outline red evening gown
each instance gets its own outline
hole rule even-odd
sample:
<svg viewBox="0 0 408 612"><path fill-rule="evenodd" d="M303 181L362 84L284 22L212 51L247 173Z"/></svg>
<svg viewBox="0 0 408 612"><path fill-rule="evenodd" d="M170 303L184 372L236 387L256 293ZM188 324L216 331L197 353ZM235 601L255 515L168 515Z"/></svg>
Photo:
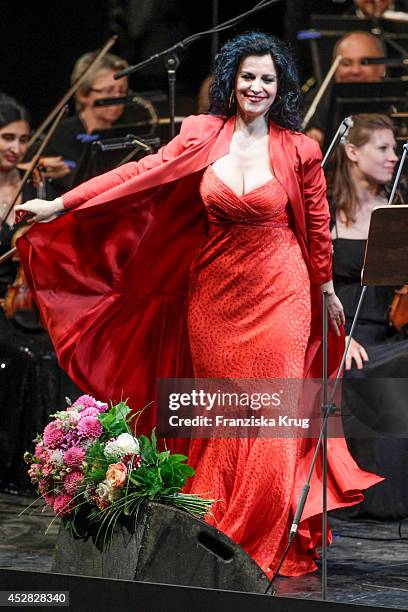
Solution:
<svg viewBox="0 0 408 612"><path fill-rule="evenodd" d="M309 275L297 240L292 230L287 194L276 178L242 196L237 195L217 177L210 165L204 174L201 185L201 195L207 210L209 225L208 241L198 254L191 270L189 298L189 332L195 376L201 378L209 377L256 378L302 378L309 335L311 312ZM290 514L296 470L302 439L234 439L194 440L191 445L190 462L197 468L191 491L199 493L206 492L219 502L214 505L215 525L245 549L265 571L276 566L287 539L288 519ZM290 573L302 573L315 569L313 561L307 558L286 569Z"/></svg>
<svg viewBox="0 0 408 612"><path fill-rule="evenodd" d="M156 154L90 180L63 196L64 206L73 211L47 224L37 224L17 242L21 261L62 365L81 388L106 401L129 397L129 404L138 409L152 399L157 378L191 377L192 365L186 322L188 305L190 341L197 376L302 376L320 376L321 325L319 321L320 284L331 277L329 220L318 146L311 139L270 124L269 150L277 178L240 199L219 182L211 169L207 169L202 191L210 223L209 237L197 255L197 247L204 235L204 207L198 188L204 169L228 153L236 119L202 115L184 120L180 134ZM215 509L219 526L247 549L264 569L275 566L314 451L311 439L300 448L298 442L269 440L194 441L191 458L198 471L191 485L196 492L215 491L215 497L224 499ZM361 491L382 479L359 469L348 453L345 441L341 438L328 440L328 509L352 505L364 499ZM298 533L282 573L296 575L316 569L309 553L320 543L321 465L318 461ZM342 343L330 334L329 357L333 357L330 372L336 368ZM310 319L309 280L301 253L309 268L313 312L310 338L304 361ZM148 433L155 424L155 410L145 411L146 420L141 431ZM177 452L184 452L187 439L176 445ZM191 273L188 304L188 269ZM289 229L292 213L294 233ZM291 203L286 209L286 193Z"/></svg>

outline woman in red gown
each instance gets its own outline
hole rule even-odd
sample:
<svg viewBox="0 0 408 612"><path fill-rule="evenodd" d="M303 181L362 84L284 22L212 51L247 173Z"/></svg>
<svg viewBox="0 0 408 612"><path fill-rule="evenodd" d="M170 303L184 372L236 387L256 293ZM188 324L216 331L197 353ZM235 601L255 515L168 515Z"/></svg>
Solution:
<svg viewBox="0 0 408 612"><path fill-rule="evenodd" d="M66 208L73 211L44 226L36 226L19 243L19 249L61 362L79 386L107 399L128 396L136 407L150 398L157 377L174 377L297 378L320 375L321 324L320 313L322 289L328 292L331 327L331 372L335 371L344 341L340 329L344 320L342 307L334 293L331 277L331 247L327 201L318 145L297 131L300 125L298 80L286 47L273 36L249 32L227 43L217 58L212 89L210 114L185 119L179 136L155 154L89 181L52 202L33 201L20 207L37 221L48 220ZM276 567L286 543L293 510L306 475L313 449L312 441L299 439L237 439L193 440L189 458L196 471L190 490L210 495L220 501L214 505L215 524L239 544L267 571ZM348 453L344 440L329 440L329 508L351 505L362 500L361 491L380 479L359 469ZM298 536L281 572L295 576L316 569L311 552L319 542L321 493L318 464ZM155 423L145 412L145 428Z"/></svg>

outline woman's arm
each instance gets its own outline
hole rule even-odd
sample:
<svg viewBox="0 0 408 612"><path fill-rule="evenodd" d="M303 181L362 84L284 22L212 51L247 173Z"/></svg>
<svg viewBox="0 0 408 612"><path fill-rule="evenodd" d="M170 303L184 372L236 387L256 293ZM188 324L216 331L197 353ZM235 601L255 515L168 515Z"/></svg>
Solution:
<svg viewBox="0 0 408 612"><path fill-rule="evenodd" d="M326 181L321 165L321 155L320 146L307 138L307 145L310 152L303 164L303 193L305 205L306 227L308 236L310 265L311 282L321 285L332 280L332 245L330 233L330 215L328 203L326 197Z"/></svg>
<svg viewBox="0 0 408 612"><path fill-rule="evenodd" d="M138 175L177 157L187 149L201 143L217 134L226 120L218 116L204 115L188 116L183 122L179 134L166 145L160 148L156 154L146 156L138 162L131 162L85 182L52 202L41 200L32 200L16 207L16 211L32 214L31 220L45 222L53 219L61 211L74 208L107 191L127 181Z"/></svg>
<svg viewBox="0 0 408 612"><path fill-rule="evenodd" d="M184 151L183 139L183 135L180 133L167 144L159 149L157 153L145 156L139 162L130 162L89 180L67 192L62 196L64 208L69 209L75 208L81 204L119 185L148 170L164 163L176 157Z"/></svg>
<svg viewBox="0 0 408 612"><path fill-rule="evenodd" d="M340 336L340 327L346 322L342 305L335 293L332 278L332 243L330 233L330 215L328 203L326 197L326 183L323 171L321 167L321 151L318 145L309 141L307 145L312 146L312 152L303 165L304 191L306 222L309 244L310 268L311 281L320 285L321 291L327 294L327 301L330 324L336 334Z"/></svg>
<svg viewBox="0 0 408 612"><path fill-rule="evenodd" d="M60 213L68 209L74 208L100 194L127 181L135 176L167 161L175 157L185 150L185 137L183 132L189 127L189 117L183 123L181 132L166 145L160 148L158 152L144 157L138 162L131 162L89 180L69 191L62 196L52 201L34 199L16 207L16 213L26 213L30 214L29 222L47 222L52 220Z"/></svg>

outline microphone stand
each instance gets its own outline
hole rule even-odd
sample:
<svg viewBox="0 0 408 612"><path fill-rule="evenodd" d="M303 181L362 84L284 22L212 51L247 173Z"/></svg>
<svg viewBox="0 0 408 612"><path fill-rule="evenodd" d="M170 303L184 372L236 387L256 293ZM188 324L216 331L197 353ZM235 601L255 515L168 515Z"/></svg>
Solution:
<svg viewBox="0 0 408 612"><path fill-rule="evenodd" d="M119 79L127 76L146 67L156 60L163 59L165 67L167 71L169 92L169 106L170 123L169 134L172 139L175 135L175 88L177 73L177 69L180 64L180 60L178 52L183 50L190 44L209 35L214 35L235 26L241 20L279 1L280 0L260 0L253 8L214 27L208 30L194 34L178 42L172 46L134 65L115 73L114 78Z"/></svg>
<svg viewBox="0 0 408 612"><path fill-rule="evenodd" d="M307 479L303 487L289 534L287 546L278 567L263 594L268 594L270 590L272 595L276 592L272 586L285 559L297 532L301 518L310 488L310 483L321 446L322 446L322 461L323 465L322 480L322 536L323 540L322 547L322 599L327 599L327 471L327 425L329 416L335 412L334 392L328 400L328 374L327 367L328 361L327 357L328 351L328 325L327 292L323 292L323 308L322 312L323 318L322 349L323 358L322 397L321 409L323 416L323 420L312 460L310 465ZM327 163L341 139L353 125L352 117L346 117L340 124L328 148L321 165L324 170ZM338 377L340 377L341 369L339 369Z"/></svg>

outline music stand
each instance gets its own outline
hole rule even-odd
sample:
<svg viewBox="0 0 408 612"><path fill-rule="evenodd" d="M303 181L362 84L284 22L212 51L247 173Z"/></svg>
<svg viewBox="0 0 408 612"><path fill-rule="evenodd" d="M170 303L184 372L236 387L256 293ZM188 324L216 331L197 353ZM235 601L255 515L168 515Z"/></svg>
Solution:
<svg viewBox="0 0 408 612"><path fill-rule="evenodd" d="M393 286L400 286L408 282L408 205L385 205L377 208L372 212L368 238L366 248L362 277L362 285Z"/></svg>
<svg viewBox="0 0 408 612"><path fill-rule="evenodd" d="M141 136L135 136L129 132L124 136L119 136L108 138L100 138L102 132L114 135L123 133L123 130L127 131L127 127L123 128L116 127L108 130L100 130L95 140L86 143L79 161L72 184L72 188L91 178L113 169L122 163L126 155L127 150L130 154L135 151L135 155L131 155L132 160L138 160L148 152L137 143L142 142L150 148L152 152L160 146L160 138L148 136L144 138Z"/></svg>
<svg viewBox="0 0 408 612"><path fill-rule="evenodd" d="M359 113L383 113L388 114L396 110L401 111L408 109L408 92L407 83L399 79L386 79L380 82L370 83L336 83L332 85L329 96L328 111L328 116L330 120L325 138L330 141L336 128L344 117Z"/></svg>

